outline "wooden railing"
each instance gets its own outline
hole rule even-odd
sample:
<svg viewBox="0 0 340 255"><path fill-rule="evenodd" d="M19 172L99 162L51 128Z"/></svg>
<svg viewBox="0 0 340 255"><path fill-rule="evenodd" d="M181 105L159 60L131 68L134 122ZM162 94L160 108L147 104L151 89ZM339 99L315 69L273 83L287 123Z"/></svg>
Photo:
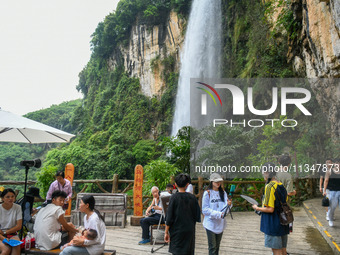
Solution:
<svg viewBox="0 0 340 255"><path fill-rule="evenodd" d="M233 196L233 203L235 210L250 210L252 206L239 196L243 194L250 196L261 203L261 199L264 192L264 181L247 180L245 181L224 181L224 186L228 191L232 183L236 186ZM88 184L96 184L99 190L104 193L125 193L128 191L133 189L134 180L123 180L118 178L118 175L115 174L112 179L84 180L73 180L73 184L85 184L83 188L78 192L74 191L73 198L75 198L78 193L86 192L88 188ZM292 200L293 203L298 205L306 199L315 197L316 195L317 180L312 178L301 178L295 180L295 186L297 194ZM194 194L198 199L201 207L203 193L210 182L199 176L198 180L191 180L194 187ZM0 186L13 185L24 185L24 181L0 181ZM143 196L143 207L147 208L151 201L152 196ZM133 196L129 195L127 209L133 209ZM103 188L102 184L111 184L112 186L111 190L109 191ZM36 181L28 181L28 185L35 185Z"/></svg>

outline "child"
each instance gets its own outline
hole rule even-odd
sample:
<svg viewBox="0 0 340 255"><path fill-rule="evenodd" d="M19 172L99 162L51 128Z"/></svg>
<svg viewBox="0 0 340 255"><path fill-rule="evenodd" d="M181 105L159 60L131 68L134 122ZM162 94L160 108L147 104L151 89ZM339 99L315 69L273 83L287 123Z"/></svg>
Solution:
<svg viewBox="0 0 340 255"><path fill-rule="evenodd" d="M278 200L283 201L287 201L287 192L282 183L277 180L276 177L275 165L270 162L263 164L262 170L264 178L266 182L264 198L262 203L262 207L258 207L257 205L253 205L254 210L262 212L261 217L261 225L260 229L265 235L265 247L271 248L274 255L287 254L286 250L288 238L289 230L289 225L281 225L278 211L280 204Z"/></svg>
<svg viewBox="0 0 340 255"><path fill-rule="evenodd" d="M180 254L185 255L194 254L195 242L195 226L196 222L200 222L200 208L196 198L193 194L186 192L186 189L189 184L190 180L189 176L185 174L180 174L176 176L175 181L178 192L172 195L170 200L168 209L166 213L166 226L164 238L165 242L170 243L169 252L173 254Z"/></svg>
<svg viewBox="0 0 340 255"><path fill-rule="evenodd" d="M92 229L84 229L81 236L84 241L87 240L95 240L97 238L98 234L96 230ZM61 247L61 251L62 250L66 247L68 246L72 246L74 245L73 240L73 238L70 242Z"/></svg>
<svg viewBox="0 0 340 255"><path fill-rule="evenodd" d="M204 192L202 202L202 212L205 217L203 221L203 226L206 230L208 239L209 255L218 255L219 251L220 243L222 238L223 232L226 226L226 220L224 219L224 215L227 205L231 206L231 200L228 200L228 196L222 187L223 181L222 177L218 173L213 173L210 177L210 183L207 191Z"/></svg>

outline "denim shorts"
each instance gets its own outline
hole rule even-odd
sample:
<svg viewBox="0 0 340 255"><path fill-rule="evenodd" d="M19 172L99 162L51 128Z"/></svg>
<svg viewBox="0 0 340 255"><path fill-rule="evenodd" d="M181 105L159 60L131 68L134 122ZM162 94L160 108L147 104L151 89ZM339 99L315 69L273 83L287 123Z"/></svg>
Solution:
<svg viewBox="0 0 340 255"><path fill-rule="evenodd" d="M285 248L287 247L288 235L278 236L273 236L265 234L265 247L275 249L280 249Z"/></svg>

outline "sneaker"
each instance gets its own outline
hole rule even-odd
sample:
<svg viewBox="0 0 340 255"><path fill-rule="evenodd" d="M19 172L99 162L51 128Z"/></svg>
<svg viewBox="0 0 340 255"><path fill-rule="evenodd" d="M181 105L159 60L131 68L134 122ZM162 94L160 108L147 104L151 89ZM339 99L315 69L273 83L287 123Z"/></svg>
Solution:
<svg viewBox="0 0 340 255"><path fill-rule="evenodd" d="M334 226L334 224L332 220L329 220L329 226L332 227Z"/></svg>
<svg viewBox="0 0 340 255"><path fill-rule="evenodd" d="M326 220L329 221L329 216L327 211L326 216Z"/></svg>
<svg viewBox="0 0 340 255"><path fill-rule="evenodd" d="M150 243L150 239L142 239L142 241L141 241L137 244L142 245Z"/></svg>

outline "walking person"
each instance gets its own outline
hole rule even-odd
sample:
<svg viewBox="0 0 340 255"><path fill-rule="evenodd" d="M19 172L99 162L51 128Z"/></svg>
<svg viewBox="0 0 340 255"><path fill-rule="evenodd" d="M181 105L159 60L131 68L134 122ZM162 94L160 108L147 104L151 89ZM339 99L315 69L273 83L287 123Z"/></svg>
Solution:
<svg viewBox="0 0 340 255"><path fill-rule="evenodd" d="M327 172L327 171L331 171L331 169L333 165L333 159L329 158L327 158L325 162L326 166L326 170L325 172L323 168L320 172L320 178L319 187L321 194L324 194L324 184L325 176ZM325 188L326 193L325 197L329 198L329 188L330 188L332 184L328 183L327 188L326 190ZM329 221L329 207L326 207L326 220Z"/></svg>
<svg viewBox="0 0 340 255"><path fill-rule="evenodd" d="M166 226L164 238L164 242L170 243L169 248L169 252L176 255L194 255L195 245L195 230L196 222L200 222L201 218L200 209L196 196L185 191L189 184L190 178L187 174L181 173L175 177L175 181L178 192L171 196L167 212L166 213Z"/></svg>
<svg viewBox="0 0 340 255"><path fill-rule="evenodd" d="M287 246L289 230L289 225L281 225L280 222L279 210L280 202L278 201L287 201L288 196L287 192L282 183L277 180L276 177L275 165L272 163L265 163L262 168L262 172L265 180L266 180L265 192L264 197L262 203L262 207L258 207L256 204L252 206L254 210L261 212L261 222L260 229L265 235L265 247L271 248L274 255L286 255L288 254L286 250Z"/></svg>
<svg viewBox="0 0 340 255"><path fill-rule="evenodd" d="M329 223L330 228L334 226L334 213L335 209L339 206L340 208L340 159L335 159L334 162L334 166L328 171L327 172L325 176L324 186L324 190L323 195L325 196L327 193L326 189L329 189L329 202L330 204L328 213L329 219L328 223Z"/></svg>
<svg viewBox="0 0 340 255"><path fill-rule="evenodd" d="M204 192L202 202L202 212L205 217L203 221L203 226L206 230L207 236L208 237L209 255L218 255L219 251L220 243L222 238L223 232L226 227L227 223L224 218L224 214L225 210L221 211L224 207L226 209L227 205L231 206L232 204L231 200L229 200L227 195L222 186L223 182L223 178L217 173L213 173L210 177L210 183L207 191Z"/></svg>

